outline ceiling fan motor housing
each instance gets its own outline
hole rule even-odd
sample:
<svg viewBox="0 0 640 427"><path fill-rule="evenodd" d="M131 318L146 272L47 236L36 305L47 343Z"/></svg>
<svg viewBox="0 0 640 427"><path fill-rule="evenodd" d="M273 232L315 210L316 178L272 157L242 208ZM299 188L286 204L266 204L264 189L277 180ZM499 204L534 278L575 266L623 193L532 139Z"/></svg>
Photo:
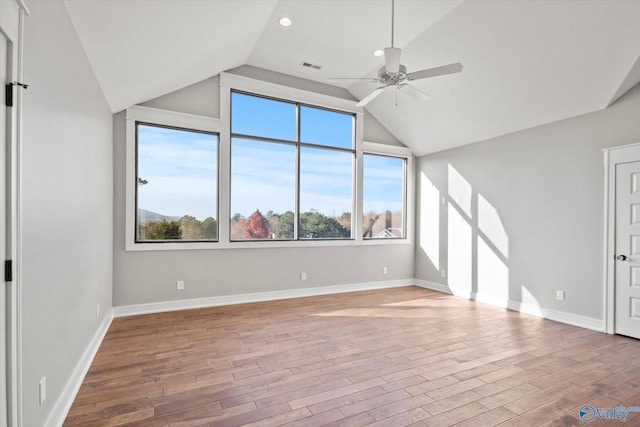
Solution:
<svg viewBox="0 0 640 427"><path fill-rule="evenodd" d="M399 71L395 73L391 72L387 72L385 66L381 67L378 71L378 81L386 85L396 85L406 80L407 76L407 68L403 65L399 65Z"/></svg>

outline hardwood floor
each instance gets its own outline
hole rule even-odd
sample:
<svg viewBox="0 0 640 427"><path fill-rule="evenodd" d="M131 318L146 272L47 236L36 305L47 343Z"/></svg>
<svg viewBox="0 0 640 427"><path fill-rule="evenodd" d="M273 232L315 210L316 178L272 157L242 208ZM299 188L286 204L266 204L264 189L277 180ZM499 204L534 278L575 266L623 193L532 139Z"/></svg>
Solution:
<svg viewBox="0 0 640 427"><path fill-rule="evenodd" d="M640 340L612 336L530 316L415 287L401 288L192 310L115 319L72 406L64 426L306 426L516 426L570 426L583 424L577 412L584 403L595 407L640 406ZM625 425L640 425L640 413L630 413ZM590 425L616 425L616 421L590 422Z"/></svg>

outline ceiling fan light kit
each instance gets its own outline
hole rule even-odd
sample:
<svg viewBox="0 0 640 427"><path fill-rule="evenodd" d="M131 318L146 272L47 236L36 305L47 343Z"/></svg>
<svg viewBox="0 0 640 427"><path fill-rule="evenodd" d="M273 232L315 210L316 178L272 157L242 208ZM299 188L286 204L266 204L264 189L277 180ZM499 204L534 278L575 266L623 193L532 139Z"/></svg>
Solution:
<svg viewBox="0 0 640 427"><path fill-rule="evenodd" d="M391 23L391 47L384 48L385 65L378 70L377 77L373 78L349 78L345 79L339 78L330 79L330 81L342 81L349 80L353 81L362 80L366 80L373 83L381 83L382 85L358 102L355 106L362 107L369 103L387 88L392 86L396 86L396 90L407 88L410 90L402 91L419 102L426 102L430 97L416 88L408 84L407 81L412 81L444 75L452 74L461 72L463 68L462 63L455 63L437 67L422 70L411 73L407 73L407 67L401 64L401 49L394 47L394 6L395 0L392 0Z"/></svg>

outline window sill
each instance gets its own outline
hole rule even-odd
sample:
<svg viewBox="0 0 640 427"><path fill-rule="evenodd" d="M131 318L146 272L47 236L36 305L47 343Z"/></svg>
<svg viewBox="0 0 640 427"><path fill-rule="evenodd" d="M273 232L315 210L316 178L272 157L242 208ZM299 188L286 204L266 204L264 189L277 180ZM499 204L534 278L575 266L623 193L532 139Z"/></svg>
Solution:
<svg viewBox="0 0 640 427"><path fill-rule="evenodd" d="M199 243L195 242L175 243L170 242L164 243L131 243L126 245L126 251L172 251L195 250L222 250L245 249L284 248L317 247L347 247L370 246L397 245L408 245L412 244L411 239L406 238L404 239L383 239L349 240L285 241L262 241L240 242L205 242Z"/></svg>

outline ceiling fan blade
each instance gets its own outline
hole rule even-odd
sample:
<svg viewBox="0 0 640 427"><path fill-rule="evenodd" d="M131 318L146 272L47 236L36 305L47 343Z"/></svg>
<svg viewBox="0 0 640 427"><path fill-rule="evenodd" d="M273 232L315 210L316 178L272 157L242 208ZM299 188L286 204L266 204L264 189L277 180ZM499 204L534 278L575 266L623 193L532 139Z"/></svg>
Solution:
<svg viewBox="0 0 640 427"><path fill-rule="evenodd" d="M376 89L356 104L357 107L362 107L369 103L371 101L381 93L383 92L386 87L384 86Z"/></svg>
<svg viewBox="0 0 640 427"><path fill-rule="evenodd" d="M372 78L332 78L328 79L328 82L347 82L351 81L355 82L362 81L368 81L373 83L378 82L377 78L370 77Z"/></svg>
<svg viewBox="0 0 640 427"><path fill-rule="evenodd" d="M446 65L427 69L414 72L407 74L407 80L415 80L433 77L461 72L464 66L460 63L454 63L452 64Z"/></svg>
<svg viewBox="0 0 640 427"><path fill-rule="evenodd" d="M403 84L405 85L399 86L401 91L416 101L424 103L430 99L430 96L426 94L418 89L408 84Z"/></svg>
<svg viewBox="0 0 640 427"><path fill-rule="evenodd" d="M385 67L386 71L391 73L395 73L399 72L400 66L401 49L393 47L384 47Z"/></svg>

